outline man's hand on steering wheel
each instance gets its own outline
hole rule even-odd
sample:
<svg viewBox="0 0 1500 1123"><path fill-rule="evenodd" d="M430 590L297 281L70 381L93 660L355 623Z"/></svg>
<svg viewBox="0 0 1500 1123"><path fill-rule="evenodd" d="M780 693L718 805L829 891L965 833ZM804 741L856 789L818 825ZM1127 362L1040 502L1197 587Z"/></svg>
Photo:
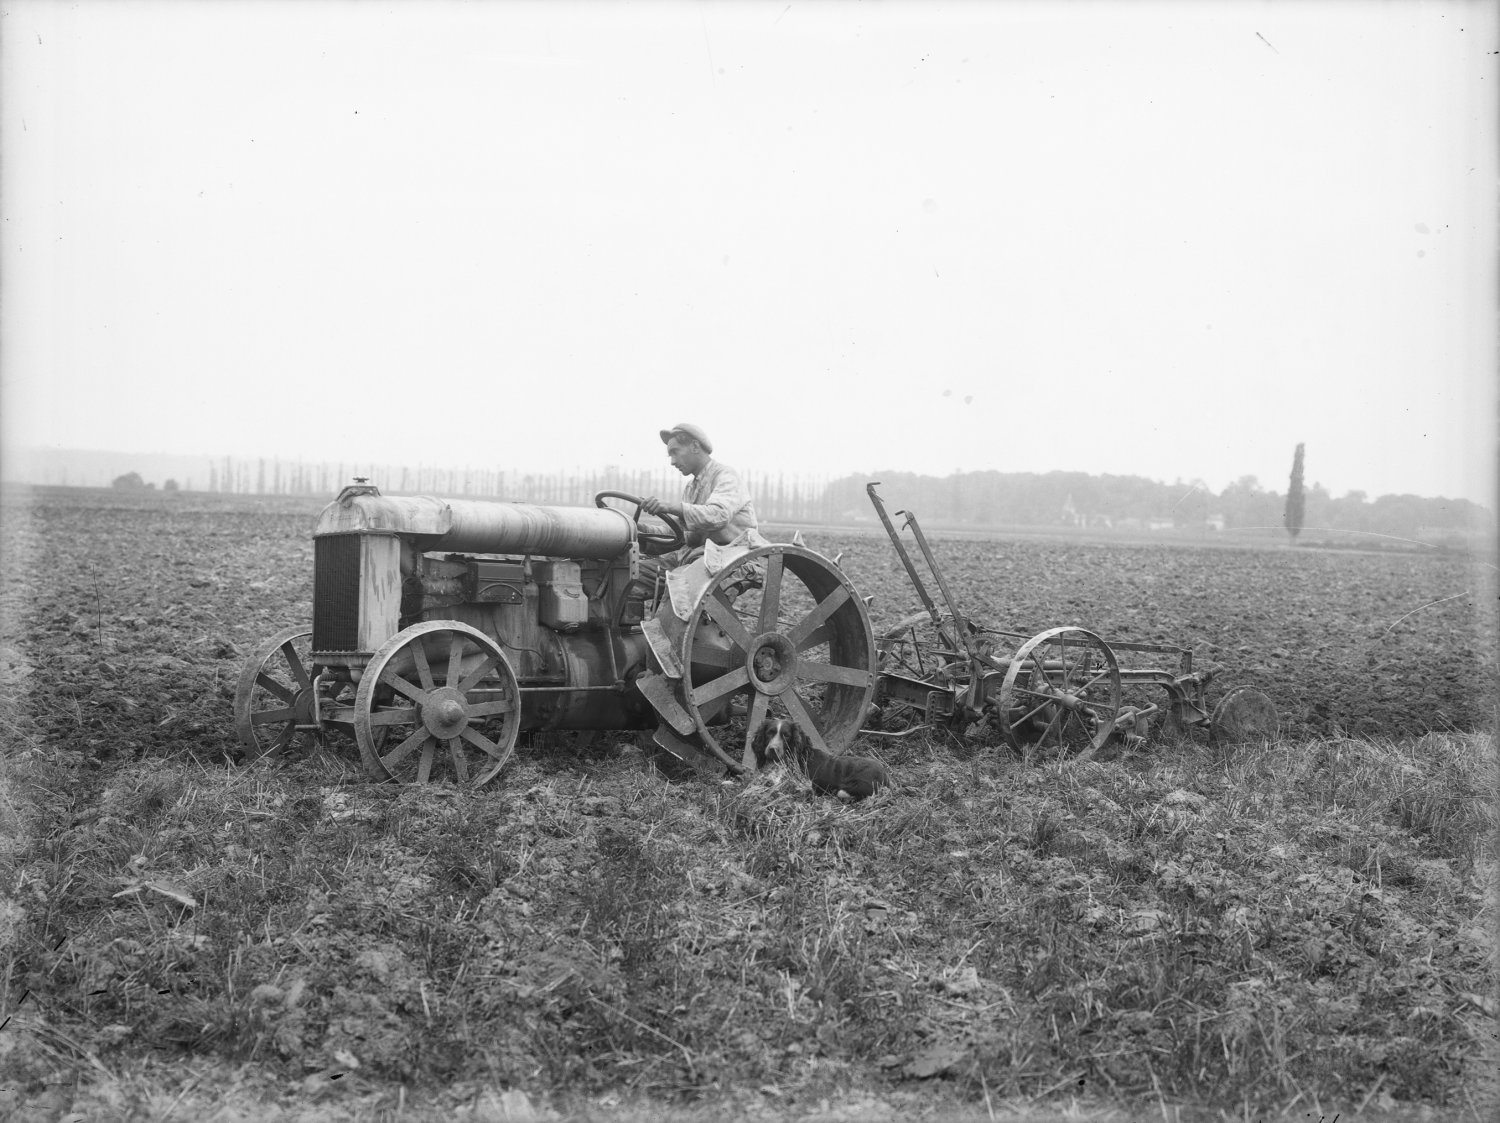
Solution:
<svg viewBox="0 0 1500 1123"><path fill-rule="evenodd" d="M603 491L596 494L595 505L601 508L607 507L606 499L618 499L635 505L634 519L637 525L637 540L643 552L653 556L669 552L685 545L685 534L679 518L669 513L662 501L652 497L643 498L627 493L612 491ZM642 514L649 514L665 523L670 533L648 530L641 523Z"/></svg>
<svg viewBox="0 0 1500 1123"><path fill-rule="evenodd" d="M645 512L658 517L671 517L680 522L682 515L681 504L650 496L641 499L641 507Z"/></svg>

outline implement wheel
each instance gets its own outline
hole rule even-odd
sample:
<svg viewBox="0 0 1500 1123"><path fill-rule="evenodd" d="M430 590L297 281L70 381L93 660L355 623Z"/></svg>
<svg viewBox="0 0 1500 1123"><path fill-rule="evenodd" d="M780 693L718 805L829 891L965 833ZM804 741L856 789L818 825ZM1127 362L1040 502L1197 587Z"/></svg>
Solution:
<svg viewBox="0 0 1500 1123"><path fill-rule="evenodd" d="M752 743L756 729L770 716L785 716L798 725L816 747L835 754L847 747L859 729L875 690L876 652L866 607L850 582L831 561L812 551L793 545L777 544L752 550L724 567L700 592L681 643L685 704L703 742L753 771Z"/></svg>
<svg viewBox="0 0 1500 1123"><path fill-rule="evenodd" d="M519 729L521 705L519 686L510 663L498 645L481 631L457 621L429 621L410 626L388 639L374 655L362 676L355 699L354 728L362 759L373 779L423 783L444 778L468 787L480 787L496 775L511 754Z"/></svg>
<svg viewBox="0 0 1500 1123"><path fill-rule="evenodd" d="M233 705L234 728L243 750L244 764L282 756L301 738L305 742L316 740L321 734L309 728L314 716L314 687L309 672L311 631L293 627L278 634L257 649L246 662L239 679Z"/></svg>
<svg viewBox="0 0 1500 1123"><path fill-rule="evenodd" d="M1087 757L1100 750L1112 734L1121 705L1121 681L1115 654L1101 637L1080 627L1057 627L1027 640L1011 659L998 696L997 715L1003 735L1029 760L1037 749Z"/></svg>

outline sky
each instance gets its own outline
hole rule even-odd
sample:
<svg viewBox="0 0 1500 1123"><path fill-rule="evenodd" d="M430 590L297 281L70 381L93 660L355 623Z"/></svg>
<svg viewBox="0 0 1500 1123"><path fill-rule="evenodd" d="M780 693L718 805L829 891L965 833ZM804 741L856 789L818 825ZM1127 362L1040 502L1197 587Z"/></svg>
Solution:
<svg viewBox="0 0 1500 1123"><path fill-rule="evenodd" d="M1087 471L1226 485L1247 474L1284 491L1296 443L1306 443L1307 480L1342 493L1448 495L1494 504L1496 449L1497 14L1493 4L1366 2L575 3L0 1L0 455L47 447L535 470L665 464L658 429L687 420L704 426L723 461L757 472Z"/></svg>

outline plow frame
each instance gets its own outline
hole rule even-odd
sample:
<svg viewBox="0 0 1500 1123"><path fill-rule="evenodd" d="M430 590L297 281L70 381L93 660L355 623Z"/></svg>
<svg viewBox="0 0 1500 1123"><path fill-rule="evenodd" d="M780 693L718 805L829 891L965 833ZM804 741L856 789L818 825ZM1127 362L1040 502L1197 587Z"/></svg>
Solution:
<svg viewBox="0 0 1500 1123"><path fill-rule="evenodd" d="M1050 739L1085 760L1117 734L1128 748L1143 745L1154 722L1180 734L1207 728L1212 739L1223 729L1239 736L1275 736L1275 708L1262 693L1243 687L1229 693L1216 710L1209 709L1206 691L1217 669L1195 670L1192 650L1178 645L1104 639L1080 627L1056 627L1036 635L978 626L961 612L914 512L895 511L913 538L936 585L945 611L938 607L877 490L879 481L867 484L866 492L923 608L883 633L877 641L879 671L874 701L876 714L892 702L914 714L915 722L899 732L868 728L862 732L884 737L904 737L925 728L948 726L976 735L993 726L1029 759L1038 739L1044 746ZM917 630L930 624L937 642L923 642Z"/></svg>

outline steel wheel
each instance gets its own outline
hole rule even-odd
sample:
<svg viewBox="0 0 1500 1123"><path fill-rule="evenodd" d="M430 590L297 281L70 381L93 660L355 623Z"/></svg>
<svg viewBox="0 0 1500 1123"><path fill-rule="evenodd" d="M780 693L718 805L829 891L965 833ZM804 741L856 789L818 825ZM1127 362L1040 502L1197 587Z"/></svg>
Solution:
<svg viewBox="0 0 1500 1123"><path fill-rule="evenodd" d="M1077 627L1058 627L1042 633L1025 642L1012 659L1002 683L997 704L997 719L1007 740L1029 757L1037 749L1092 754L1108 741L1121 705L1121 683L1116 657L1107 644L1096 634Z"/></svg>
<svg viewBox="0 0 1500 1123"><path fill-rule="evenodd" d="M814 745L833 754L842 751L853 739L870 704L875 684L875 648L865 604L839 569L822 556L800 547L779 544L752 550L721 570L700 593L691 617L698 625L685 630L681 640L685 708L694 720L699 737L712 749L753 769L751 743L756 729L770 716L785 716L801 727Z"/></svg>
<svg viewBox="0 0 1500 1123"><path fill-rule="evenodd" d="M314 689L310 668L311 631L293 628L278 634L259 648L246 662L239 679L233 703L234 728L244 751L244 763L282 756L300 739L310 741L319 735L309 727L314 715Z"/></svg>
<svg viewBox="0 0 1500 1123"><path fill-rule="evenodd" d="M366 668L355 696L354 733L366 768L374 778L423 783L442 779L477 788L498 774L513 749L520 723L520 691L513 669L498 645L478 629L456 621L427 621L403 629L381 646Z"/></svg>

